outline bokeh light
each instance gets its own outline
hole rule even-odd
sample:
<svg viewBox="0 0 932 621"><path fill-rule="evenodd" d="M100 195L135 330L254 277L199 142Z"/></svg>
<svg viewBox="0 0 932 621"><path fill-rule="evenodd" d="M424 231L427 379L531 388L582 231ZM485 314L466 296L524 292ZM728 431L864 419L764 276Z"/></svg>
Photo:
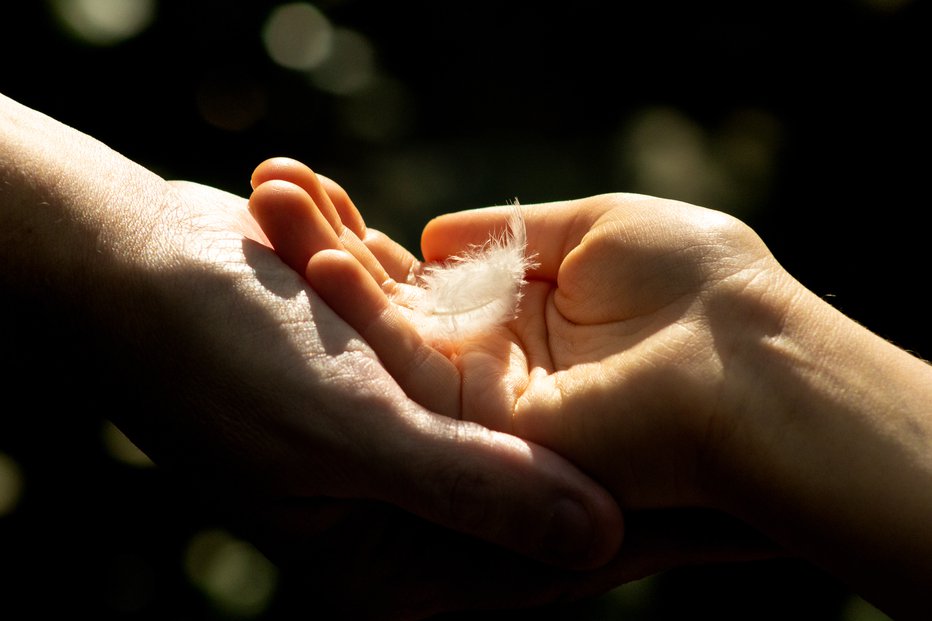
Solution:
<svg viewBox="0 0 932 621"><path fill-rule="evenodd" d="M882 612L860 597L856 596L851 596L842 612L842 621L890 621L890 617Z"/></svg>
<svg viewBox="0 0 932 621"><path fill-rule="evenodd" d="M333 34L331 53L317 66L311 72L312 81L318 88L331 93L345 95L360 91L370 84L375 74L375 61L373 47L365 36L348 28L337 28Z"/></svg>
<svg viewBox="0 0 932 621"><path fill-rule="evenodd" d="M620 152L625 167L629 170L633 191L653 195L679 199L702 204L706 203L709 195L716 193L723 183L722 172L716 162L709 158L707 136L701 126L676 109L669 107L654 107L643 111L629 120L626 130L621 139Z"/></svg>
<svg viewBox="0 0 932 621"><path fill-rule="evenodd" d="M274 596L278 577L276 567L252 545L221 529L209 529L197 533L190 541L187 547L184 560L185 571L190 581L199 588L215 607L224 614L242 618L254 617L265 611Z"/></svg>
<svg viewBox="0 0 932 621"><path fill-rule="evenodd" d="M864 0L810 8L798 27L772 26L769 16L717 20L709 6L694 24L677 15L643 20L632 3L539 4L530 12L506 3L368 3L337 0L173 3L154 0L49 0L10 4L4 47L8 60L28 53L28 62L9 62L2 76L4 94L77 126L166 177L189 179L246 194L250 168L267 155L292 155L343 183L371 225L416 250L422 225L434 214L519 199L524 204L633 190L703 204L752 220L781 260L819 293L826 291L869 325L928 357L928 335L913 273L895 268L927 261L916 196L922 198L922 159L911 155L928 112L921 86L924 22L917 0ZM151 462L117 427L68 416L68 434L56 429L54 451L30 433L55 417L47 410L37 423L7 417L10 454L0 453L0 508L11 574L43 547L61 558L94 558L104 569L78 580L95 619L122 612L125 618L227 618L271 615L297 589L253 548L225 531L205 530L218 522L179 498L177 485ZM857 598L845 599L831 578L800 576L799 565L759 564L709 572L703 569L626 584L593 603L552 612L576 620L653 618L672 607L713 617L752 618L757 608L786 618L811 612L813 597L833 621L874 621L887 618ZM58 517L63 493L82 510ZM514 621L541 616L510 611L490 618Z"/></svg>
<svg viewBox="0 0 932 621"><path fill-rule="evenodd" d="M148 468L154 465L150 458L142 451L119 429L108 421L103 424L101 431L101 440L106 453L115 460L123 464L141 468Z"/></svg>
<svg viewBox="0 0 932 621"><path fill-rule="evenodd" d="M21 469L16 461L7 454L0 452L0 517L11 513L16 507L20 500L23 488L23 478Z"/></svg>
<svg viewBox="0 0 932 621"><path fill-rule="evenodd" d="M657 582L656 576L650 576L630 582L614 589L602 596L600 604L604 607L613 618L635 619L648 614L658 595Z"/></svg>
<svg viewBox="0 0 932 621"><path fill-rule="evenodd" d="M328 58L332 51L334 32L330 20L313 4L298 2L280 5L271 11L262 29L262 39L268 54L275 62L284 67L295 70L306 71L316 68Z"/></svg>
<svg viewBox="0 0 932 621"><path fill-rule="evenodd" d="M142 33L153 21L157 11L156 0L51 0L51 6L53 13L68 33L83 42L100 46L108 46L120 43Z"/></svg>
<svg viewBox="0 0 932 621"><path fill-rule="evenodd" d="M630 191L680 200L719 209L746 218L770 188L775 172L781 132L778 121L764 110L751 109L734 111L719 124L701 124L674 107L654 106L631 115L619 136L617 147L618 176L627 180Z"/></svg>

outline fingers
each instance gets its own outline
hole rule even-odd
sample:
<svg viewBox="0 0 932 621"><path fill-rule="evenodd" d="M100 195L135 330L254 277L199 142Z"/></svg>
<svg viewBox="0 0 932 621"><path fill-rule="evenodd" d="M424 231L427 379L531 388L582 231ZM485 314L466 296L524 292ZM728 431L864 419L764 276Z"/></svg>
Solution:
<svg viewBox="0 0 932 621"><path fill-rule="evenodd" d="M310 283L324 301L369 343L386 369L410 398L428 409L452 418L422 417L401 429L376 430L384 420L373 421L370 433L382 439L381 454L395 456L376 470L389 478L375 482L367 492L444 526L494 543L540 561L572 568L590 568L606 562L618 547L623 532L620 511L608 494L567 462L546 450L532 447L510 436L494 433L481 426L452 420L460 411L460 377L457 369L447 358L428 345L358 262L345 252L323 251L312 258L307 269Z"/></svg>
<svg viewBox="0 0 932 621"><path fill-rule="evenodd" d="M474 423L434 416L412 421L405 433L383 433L388 445L386 455L406 455L408 459L398 460L380 470L394 481L405 481L404 486L380 480L371 492L409 511L448 528L477 537L545 563L573 569L589 569L601 566L614 556L622 542L623 528L621 512L613 498L600 486L565 459L544 448L529 444L513 436L491 431Z"/></svg>
<svg viewBox="0 0 932 621"><path fill-rule="evenodd" d="M291 158L277 157L263 161L254 171L251 180L251 187L255 189L265 182L272 180L288 181L304 189L315 202L336 233L340 235L344 226L348 228L359 238L365 238L366 226L360 213L344 188L330 178L316 173L304 164Z"/></svg>
<svg viewBox="0 0 932 621"><path fill-rule="evenodd" d="M357 258L377 282L383 283L390 278L378 260L360 239L367 233L362 218L344 190L331 180L315 174L311 169L297 161L286 158L272 158L261 163L254 171L251 181L254 190L248 206L275 250L286 263L301 274L305 274L308 259L320 250L344 248Z"/></svg>
<svg viewBox="0 0 932 621"><path fill-rule="evenodd" d="M460 416L460 384L457 370L442 353L427 345L386 296L383 287L390 286L393 280L367 245L345 226L337 231L318 207L320 182L310 169L287 160L269 160L260 165L253 177L256 187L250 200L250 209L266 233L277 253L294 269L302 273L319 295L370 344L394 378L414 400L435 412L454 417ZM412 255L386 237L370 232L367 239L397 275L405 277L416 262ZM271 174L280 174L288 179L269 179ZM325 253L325 249L347 251Z"/></svg>
<svg viewBox="0 0 932 621"><path fill-rule="evenodd" d="M318 173L317 176L327 195L330 198L343 225L350 229L358 238L363 239L366 234L366 227L361 214L353 202L344 188L331 179Z"/></svg>
<svg viewBox="0 0 932 621"><path fill-rule="evenodd" d="M307 280L326 303L365 339L378 356L384 366L409 397L431 411L452 417L460 417L460 381L459 374L453 363L437 350L427 345L412 324L403 317L381 287L354 257L344 252L330 252L316 254L307 265Z"/></svg>
<svg viewBox="0 0 932 621"><path fill-rule="evenodd" d="M412 273L418 272L419 262L409 251L384 234L374 229L368 229L364 240L365 244L394 281L399 282L406 282Z"/></svg>
<svg viewBox="0 0 932 621"><path fill-rule="evenodd" d="M303 276L310 257L322 250L342 247L340 240L309 195L301 188L289 182L277 180L268 180L257 186L250 198L249 209L278 255L289 266Z"/></svg>
<svg viewBox="0 0 932 621"><path fill-rule="evenodd" d="M266 160L259 164L254 171L251 180L251 184L254 189L258 189L264 183L275 180L289 182L303 189L309 196L338 236L343 232L344 224L330 196L318 176L308 167L302 163L289 158L278 157ZM345 210L349 201L347 196L345 200L340 199L341 204ZM335 183L328 180L330 188L338 188Z"/></svg>

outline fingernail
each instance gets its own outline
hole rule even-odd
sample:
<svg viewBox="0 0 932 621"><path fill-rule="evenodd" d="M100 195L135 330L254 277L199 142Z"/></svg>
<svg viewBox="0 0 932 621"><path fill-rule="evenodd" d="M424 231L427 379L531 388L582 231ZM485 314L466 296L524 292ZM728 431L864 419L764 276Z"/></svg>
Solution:
<svg viewBox="0 0 932 621"><path fill-rule="evenodd" d="M548 521L541 550L543 559L558 565L572 567L585 565L592 555L593 535L593 524L589 512L578 502L568 499L563 499L555 504L547 517Z"/></svg>

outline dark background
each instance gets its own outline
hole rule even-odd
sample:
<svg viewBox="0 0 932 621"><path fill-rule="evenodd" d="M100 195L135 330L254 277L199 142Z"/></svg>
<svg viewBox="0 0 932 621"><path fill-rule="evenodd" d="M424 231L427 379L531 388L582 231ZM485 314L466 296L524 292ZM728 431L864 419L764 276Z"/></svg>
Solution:
<svg viewBox="0 0 932 621"><path fill-rule="evenodd" d="M785 3L687 3L688 10L669 3L598 2L583 0L568 3L324 1L315 4L335 27L367 42L373 80L357 91L336 93L318 76L275 64L263 45L262 28L277 2L161 1L149 27L128 40L98 46L69 33L48 2L8 2L0 13L0 92L96 137L166 177L190 179L246 196L251 169L265 157L294 156L344 184L369 222L417 249L418 231L432 214L518 200L525 204L624 190L676 198L731 212L753 225L783 264L806 285L867 327L926 358L932 355L925 300L929 283L926 214L929 19L921 1ZM116 461L101 441L100 425L78 416L54 429L43 428L39 411L33 428L0 429L0 451L18 464L24 489L19 505L0 519L0 617L9 619L2 596L37 584L37 607L47 598L74 598L75 610L126 619L273 617L276 603L249 615L220 607L186 574L182 560L193 536L210 526L177 506L176 491L153 470ZM552 619L677 618L701 613L722 618L856 619L849 592L804 563L781 562L675 571L587 604L547 610Z"/></svg>

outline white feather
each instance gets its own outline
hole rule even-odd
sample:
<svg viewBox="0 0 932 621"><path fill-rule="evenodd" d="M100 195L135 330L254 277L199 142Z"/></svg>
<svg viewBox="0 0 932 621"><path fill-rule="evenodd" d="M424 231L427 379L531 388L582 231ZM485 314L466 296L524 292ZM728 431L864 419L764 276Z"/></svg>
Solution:
<svg viewBox="0 0 932 621"><path fill-rule="evenodd" d="M515 202L505 231L499 236L493 236L483 245L467 249L463 254L452 257L442 263L424 265L415 282L416 288L403 287L396 301L411 310L409 317L425 340L459 341L482 334L513 319L517 313L526 271L532 264L526 254L527 240L524 220Z"/></svg>

